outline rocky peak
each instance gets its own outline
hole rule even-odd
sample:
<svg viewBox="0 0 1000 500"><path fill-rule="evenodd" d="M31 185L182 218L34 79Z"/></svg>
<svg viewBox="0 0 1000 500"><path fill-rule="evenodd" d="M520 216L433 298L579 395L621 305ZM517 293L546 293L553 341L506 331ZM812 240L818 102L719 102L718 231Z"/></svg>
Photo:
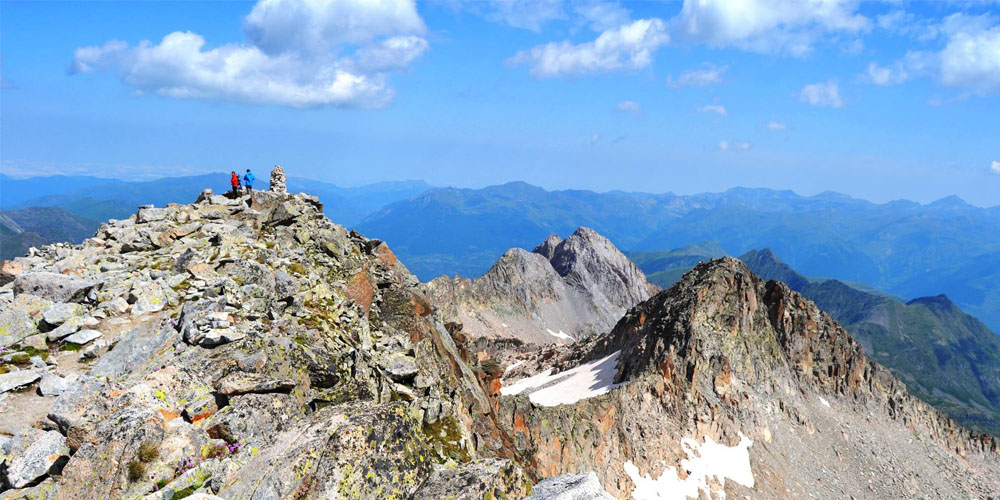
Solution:
<svg viewBox="0 0 1000 500"><path fill-rule="evenodd" d="M509 250L481 277L474 280L438 278L425 285L432 301L447 318L463 324L465 333L473 337L498 338L513 338L536 344L573 342L579 339L608 331L628 308L648 298L657 288L647 282L641 271L607 239L588 228L580 228L564 240L553 234L531 252L516 248Z"/></svg>
<svg viewBox="0 0 1000 500"><path fill-rule="evenodd" d="M595 296L601 306L616 308L627 308L646 299L657 290L655 286L647 282L643 273L609 240L590 228L580 227L571 235L556 245L552 250L549 259L557 273L565 278L568 284L587 291ZM553 241L550 236L542 246L548 245Z"/></svg>

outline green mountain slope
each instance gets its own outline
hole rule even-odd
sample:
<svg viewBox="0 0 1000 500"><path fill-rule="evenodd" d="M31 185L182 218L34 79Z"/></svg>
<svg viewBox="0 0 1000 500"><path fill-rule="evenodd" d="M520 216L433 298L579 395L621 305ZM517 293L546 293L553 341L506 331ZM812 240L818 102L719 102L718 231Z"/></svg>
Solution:
<svg viewBox="0 0 1000 500"><path fill-rule="evenodd" d="M93 220L74 215L62 209L50 207L33 207L0 212L0 258L8 259L25 254L30 247L56 242L67 242L78 243L88 237L93 236L99 224Z"/></svg>
<svg viewBox="0 0 1000 500"><path fill-rule="evenodd" d="M1000 339L981 322L964 312L944 295L920 298L904 303L887 296L859 290L835 279L809 280L780 260L771 250L750 251L739 258L762 278L784 281L829 313L861 342L872 357L892 370L895 375L906 382L912 392L965 425L996 433L1000 431Z"/></svg>

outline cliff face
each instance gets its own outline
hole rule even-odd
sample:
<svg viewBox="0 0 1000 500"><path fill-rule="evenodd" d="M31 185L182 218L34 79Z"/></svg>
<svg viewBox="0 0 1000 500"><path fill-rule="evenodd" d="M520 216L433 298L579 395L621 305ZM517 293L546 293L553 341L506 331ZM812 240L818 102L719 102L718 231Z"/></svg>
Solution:
<svg viewBox="0 0 1000 500"><path fill-rule="evenodd" d="M475 279L438 277L425 285L430 299L444 317L462 323L466 334L475 338L507 338L535 344L570 343L590 336L607 332L628 308L650 297L658 289L647 282L641 271L607 239L588 228L581 227L564 240L553 234L531 252L515 248L506 252L485 275Z"/></svg>
<svg viewBox="0 0 1000 500"><path fill-rule="evenodd" d="M723 258L697 266L675 285L630 310L608 335L578 345L550 348L535 356L526 356L504 375L498 405L501 421L537 473L544 476L594 469L607 489L618 498L684 498L674 492L721 491L754 498L926 498L982 498L999 492L997 443L992 437L970 433L914 397L886 369L868 360L861 346L824 312L780 282L763 282L736 259ZM581 370L591 376L580 384ZM575 392L575 398L553 396Z"/></svg>

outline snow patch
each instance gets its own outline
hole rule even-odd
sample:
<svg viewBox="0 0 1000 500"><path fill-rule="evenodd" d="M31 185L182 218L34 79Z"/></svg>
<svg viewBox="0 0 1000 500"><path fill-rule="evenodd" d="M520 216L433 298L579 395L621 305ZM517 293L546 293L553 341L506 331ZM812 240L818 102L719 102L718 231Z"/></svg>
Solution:
<svg viewBox="0 0 1000 500"><path fill-rule="evenodd" d="M709 498L725 499L725 491L720 489L714 497L708 481L717 481L724 489L726 478L751 489L754 485L754 479L750 465L749 448L754 443L740 433L740 442L732 448L715 442L706 435L704 445L688 438L682 439L681 444L688 458L680 461L680 467L688 472L687 479L679 479L676 467L668 467L656 480L647 475L641 475L638 468L629 460L624 465L624 469L635 485L631 498L637 500L685 500L689 498L699 498L700 492L704 492Z"/></svg>
<svg viewBox="0 0 1000 500"><path fill-rule="evenodd" d="M503 328L508 328L508 325L505 323L501 323Z"/></svg>
<svg viewBox="0 0 1000 500"><path fill-rule="evenodd" d="M520 360L506 367L501 378L507 375L510 371L519 366L525 362L524 360Z"/></svg>
<svg viewBox="0 0 1000 500"><path fill-rule="evenodd" d="M557 338L572 341L576 341L573 337L565 333L560 329L557 333L550 329L545 329L549 334Z"/></svg>
<svg viewBox="0 0 1000 500"><path fill-rule="evenodd" d="M500 390L501 395L515 395L530 390L529 399L532 403L542 406L556 406L564 404L573 404L581 400L602 395L621 385L614 382L620 350L606 357L586 363L569 370L554 374L550 368L536 375L518 381L508 386L502 386Z"/></svg>
<svg viewBox="0 0 1000 500"><path fill-rule="evenodd" d="M827 407L831 407L830 403L824 398L821 396L820 395L819 399L822 405L823 405Z"/></svg>

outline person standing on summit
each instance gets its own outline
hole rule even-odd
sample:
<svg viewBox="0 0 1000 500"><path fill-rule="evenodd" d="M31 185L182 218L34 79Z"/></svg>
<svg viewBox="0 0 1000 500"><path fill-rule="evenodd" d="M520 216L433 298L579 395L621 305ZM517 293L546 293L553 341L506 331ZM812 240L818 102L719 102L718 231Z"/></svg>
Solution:
<svg viewBox="0 0 1000 500"><path fill-rule="evenodd" d="M231 171L231 178L232 196L235 200L235 198L239 197L240 191L240 185L241 183L240 178L235 171Z"/></svg>
<svg viewBox="0 0 1000 500"><path fill-rule="evenodd" d="M247 194L252 193L252 187L255 177L251 170L247 169L245 174L243 177L243 183Z"/></svg>

